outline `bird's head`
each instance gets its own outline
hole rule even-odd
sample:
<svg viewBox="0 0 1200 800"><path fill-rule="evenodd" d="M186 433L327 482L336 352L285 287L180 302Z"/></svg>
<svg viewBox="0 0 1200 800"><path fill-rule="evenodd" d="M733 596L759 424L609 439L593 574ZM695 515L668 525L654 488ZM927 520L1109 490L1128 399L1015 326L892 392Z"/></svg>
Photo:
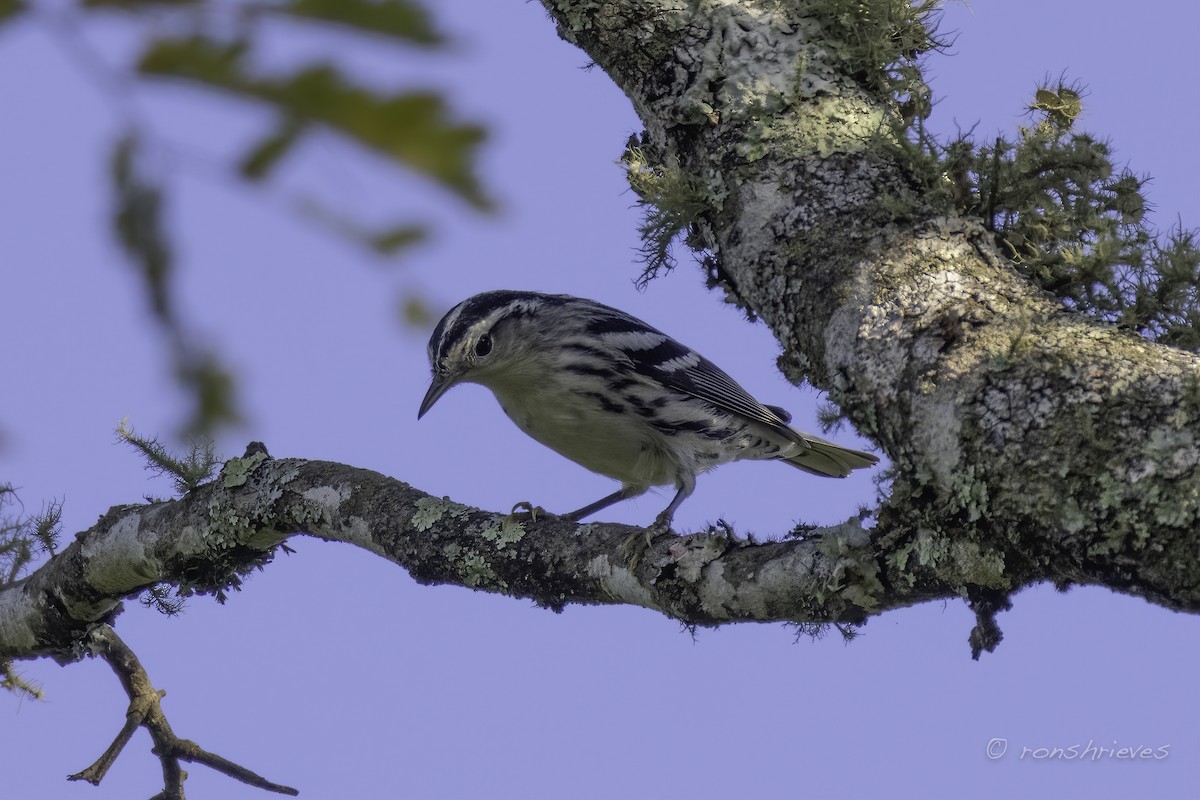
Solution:
<svg viewBox="0 0 1200 800"><path fill-rule="evenodd" d="M430 338L427 351L432 373L431 384L422 401L418 414L419 419L453 386L462 382L473 382L490 386L502 381L520 379L535 363L538 356L543 311L557 303L557 296L517 291L490 291L473 296L455 306L439 321Z"/></svg>

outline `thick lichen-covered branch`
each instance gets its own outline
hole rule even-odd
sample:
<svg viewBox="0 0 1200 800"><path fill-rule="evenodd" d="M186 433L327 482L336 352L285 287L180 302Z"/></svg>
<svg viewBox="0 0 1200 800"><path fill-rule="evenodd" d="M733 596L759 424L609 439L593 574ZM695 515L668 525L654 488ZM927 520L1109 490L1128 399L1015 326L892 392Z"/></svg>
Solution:
<svg viewBox="0 0 1200 800"><path fill-rule="evenodd" d="M804 539L756 544L723 529L682 536L659 536L649 548L637 546L645 530L608 523L576 524L550 515L523 522L430 496L402 482L372 472L327 462L270 458L256 446L249 457L229 461L218 478L171 502L116 507L23 582L0 589L0 660L52 655L64 661L80 657L88 630L117 616L121 600L154 585L173 584L185 593L223 594L238 586L246 572L265 566L288 535L307 534L357 545L401 565L421 583L451 584L532 599L546 608L559 609L569 603L638 605L659 611L694 626L738 621L855 622L881 610L957 591L933 575L893 596L885 591L880 558L869 536L855 522L809 534Z"/></svg>
<svg viewBox="0 0 1200 800"><path fill-rule="evenodd" d="M784 350L779 364L788 377L824 388L842 413L889 455L896 471L875 532L895 588L921 585L920 568L933 567L979 609L1001 608L1006 594L1038 577L1063 583L1100 581L1174 608L1195 610L1200 593L1200 557L1195 546L1200 510L1200 360L1069 309L1018 270L993 221L945 201L958 194L955 174L918 155L909 138L914 117L906 105L921 95L916 55L937 46L927 17L933 6L900 0L788 2L543 0L564 38L580 46L626 91L645 126L637 150L664 174L686 174L695 210L687 242L705 253L705 264L736 301L770 325ZM1117 195L1096 192L1097 204Z"/></svg>
<svg viewBox="0 0 1200 800"><path fill-rule="evenodd" d="M906 519L884 516L870 533L855 520L827 528L802 530L780 541L752 543L725 526L683 536L661 534L645 547L645 529L606 523L577 524L551 515L524 522L427 495L400 481L373 472L330 462L270 458L259 444L245 457L228 461L219 476L175 501L115 507L23 582L0 589L0 660L52 656L66 662L84 655L90 631L120 614L122 600L155 585L172 584L185 593L225 595L251 570L263 568L289 536L303 534L353 544L399 564L421 583L455 585L528 599L555 611L570 603L636 605L668 615L692 627L738 622L859 623L875 614L935 598L964 597L975 605L1003 606L1003 596L1033 581L1096 583L1156 598L1156 589L1123 570L1126 543L1108 552L1080 552L1079 567L1063 573L1052 563L1014 563L1007 559L1007 542L950 537L932 528L913 530ZM1194 597L1172 606L1200 611L1200 598Z"/></svg>

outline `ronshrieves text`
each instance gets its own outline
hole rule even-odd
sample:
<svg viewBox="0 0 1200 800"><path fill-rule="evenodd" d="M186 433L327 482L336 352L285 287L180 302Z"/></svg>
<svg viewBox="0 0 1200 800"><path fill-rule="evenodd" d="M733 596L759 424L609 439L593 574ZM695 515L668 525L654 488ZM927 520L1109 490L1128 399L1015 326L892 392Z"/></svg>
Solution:
<svg viewBox="0 0 1200 800"><path fill-rule="evenodd" d="M993 738L987 742L986 753L989 760L998 760L1007 756L1027 761L1160 761L1169 757L1170 745L1149 746L1144 744L1132 745L1121 745L1115 740L1108 744L1088 740L1087 744L1074 744L1066 746L1029 746L1011 747L1008 738Z"/></svg>

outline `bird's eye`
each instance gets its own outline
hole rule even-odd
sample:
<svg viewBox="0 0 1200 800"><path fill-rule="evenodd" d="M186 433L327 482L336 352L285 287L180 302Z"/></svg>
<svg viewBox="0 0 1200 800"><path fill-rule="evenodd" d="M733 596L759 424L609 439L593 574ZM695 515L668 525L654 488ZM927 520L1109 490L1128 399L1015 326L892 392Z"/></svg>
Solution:
<svg viewBox="0 0 1200 800"><path fill-rule="evenodd" d="M475 345L474 352L477 357L483 357L487 355L492 351L493 346L492 337L488 334L483 334L478 340Z"/></svg>

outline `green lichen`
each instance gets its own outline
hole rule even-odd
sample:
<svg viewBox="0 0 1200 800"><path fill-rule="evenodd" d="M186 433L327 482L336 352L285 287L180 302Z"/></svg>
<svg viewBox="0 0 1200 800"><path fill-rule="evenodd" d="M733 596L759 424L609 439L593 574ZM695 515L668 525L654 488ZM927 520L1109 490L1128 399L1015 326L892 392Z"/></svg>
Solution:
<svg viewBox="0 0 1200 800"><path fill-rule="evenodd" d="M921 130L914 134L903 160L927 187L926 197L942 208L981 218L998 246L1019 273L1073 309L1133 331L1146 338L1194 352L1200 349L1200 299L1194 289L1200 279L1200 233L1179 225L1160 231L1151 227L1145 190L1147 179L1118 164L1109 143L1074 127L1082 109L1081 88L1061 81L1040 87L1028 108L1033 122L1018 128L1015 136L1005 134L976 141L969 133L943 143Z"/></svg>
<svg viewBox="0 0 1200 800"><path fill-rule="evenodd" d="M1194 526L1197 518L1197 507L1200 503L1200 487L1193 485L1179 486L1177 495L1169 502L1156 509L1156 523L1163 526L1182 528ZM1139 547L1144 546L1148 537L1148 531L1139 531L1135 542Z"/></svg>
<svg viewBox="0 0 1200 800"><path fill-rule="evenodd" d="M918 532L915 543L915 550L918 564L923 567L934 567L944 559L948 552L948 540L927 529L923 529Z"/></svg>
<svg viewBox="0 0 1200 800"><path fill-rule="evenodd" d="M1089 557L1104 557L1121 551L1124 546L1127 531L1123 529L1111 529L1105 531L1097 541L1088 546L1087 551Z"/></svg>
<svg viewBox="0 0 1200 800"><path fill-rule="evenodd" d="M939 0L814 0L805 7L806 13L820 20L825 30L822 43L829 53L843 63L845 72L854 76L866 88L897 98L909 97L924 84L917 60L921 54L944 47L946 43L937 37L936 29Z"/></svg>
<svg viewBox="0 0 1200 800"><path fill-rule="evenodd" d="M1067 497L1060 508L1059 523L1063 530L1069 534L1075 534L1081 532L1091 521L1089 516L1084 514L1077 500L1073 497Z"/></svg>
<svg viewBox="0 0 1200 800"><path fill-rule="evenodd" d="M497 550L502 550L508 545L518 542L525 536L525 529L521 523L506 517L498 523L494 521L488 523L483 529L481 534L484 539L495 544Z"/></svg>
<svg viewBox="0 0 1200 800"><path fill-rule="evenodd" d="M411 519L411 523L419 533L428 530L444 518L449 517L453 519L465 519L470 513L470 508L452 501L448 497L436 498L427 496L417 500L415 505L417 509Z"/></svg>
<svg viewBox="0 0 1200 800"><path fill-rule="evenodd" d="M209 503L208 512L209 524L203 533L203 539L206 548L217 551L234 547L240 540L240 534L248 530L250 525L249 519L239 513L229 500L228 496L223 494L215 494Z"/></svg>
<svg viewBox="0 0 1200 800"><path fill-rule="evenodd" d="M247 502L245 507L262 509L261 513L250 515L241 510L233 495L224 491L215 492L208 505L208 524L200 531L199 542L203 549L202 556L188 560L187 567L181 571L178 585L180 597L196 594L211 594L223 603L229 590L240 590L244 577L255 569L260 569L272 560L275 545L284 538L271 525L271 503L279 494L278 487L271 486L264 496Z"/></svg>
<svg viewBox="0 0 1200 800"><path fill-rule="evenodd" d="M507 589L507 584L498 577L482 556L477 553L473 553L461 560L461 574L465 585L472 587L495 586L503 589Z"/></svg>
<svg viewBox="0 0 1200 800"><path fill-rule="evenodd" d="M242 458L232 458L225 462L222 472L224 479L223 483L226 488L233 488L244 485L250 476L257 468L261 464L268 459L267 453L259 451L248 457Z"/></svg>
<svg viewBox="0 0 1200 800"><path fill-rule="evenodd" d="M890 135L889 118L880 107L853 96L822 97L817 103L806 105L801 113L773 114L760 117L769 121L753 126L736 146L737 153L748 161L755 161L769 155L773 157L804 157L814 155L826 157L835 153L861 152L874 146L879 136Z"/></svg>
<svg viewBox="0 0 1200 800"><path fill-rule="evenodd" d="M491 587L507 590L507 583L499 578L483 556L477 553L466 549L455 543L449 543L442 548L443 555L449 560L461 579L464 585L474 588L485 587Z"/></svg>
<svg viewBox="0 0 1200 800"><path fill-rule="evenodd" d="M910 587L915 584L915 578L907 569L910 558L914 551L913 545L908 544L898 548L888 555L888 559L894 575L893 582L898 579L903 581Z"/></svg>
<svg viewBox="0 0 1200 800"><path fill-rule="evenodd" d="M961 470L955 482L954 491L955 500L966 513L967 521L973 523L978 521L987 513L989 506L989 489L987 483L976 474L976 470L972 467L968 467Z"/></svg>
<svg viewBox="0 0 1200 800"><path fill-rule="evenodd" d="M858 529L859 536L836 534L823 536L819 544L819 550L835 564L824 587L831 593L838 594L846 601L868 612L873 611L879 607L879 599L885 595L885 590L879 578L879 565L872 555L864 532ZM824 602L824 592L818 592L818 602Z"/></svg>
<svg viewBox="0 0 1200 800"><path fill-rule="evenodd" d="M1144 452L1146 456L1156 462L1167 462L1179 452L1192 447L1195 441L1192 433L1186 430L1170 431L1160 428L1153 430L1144 447Z"/></svg>
<svg viewBox="0 0 1200 800"><path fill-rule="evenodd" d="M689 229L703 214L715 210L719 204L709 193L703 181L675 166L651 162L642 148L630 145L622 159L630 186L639 197L638 204L644 209L644 218L639 230L642 242L641 258L645 266L639 284L643 285L663 271L670 271L675 266L671 251L671 244Z"/></svg>
<svg viewBox="0 0 1200 800"><path fill-rule="evenodd" d="M219 460L212 440L205 437L196 437L188 440L188 451L185 456L172 452L155 437L148 437L138 434L130 424L128 416L120 421L115 431L118 438L135 449L146 459L148 468L160 474L165 474L171 477L179 494L183 495L207 481Z"/></svg>
<svg viewBox="0 0 1200 800"><path fill-rule="evenodd" d="M975 542L958 540L951 543L949 547L949 554L964 585L979 586L995 589L1007 589L1011 587L1010 581L1005 574L1005 564L1003 554L995 550L984 550Z"/></svg>

